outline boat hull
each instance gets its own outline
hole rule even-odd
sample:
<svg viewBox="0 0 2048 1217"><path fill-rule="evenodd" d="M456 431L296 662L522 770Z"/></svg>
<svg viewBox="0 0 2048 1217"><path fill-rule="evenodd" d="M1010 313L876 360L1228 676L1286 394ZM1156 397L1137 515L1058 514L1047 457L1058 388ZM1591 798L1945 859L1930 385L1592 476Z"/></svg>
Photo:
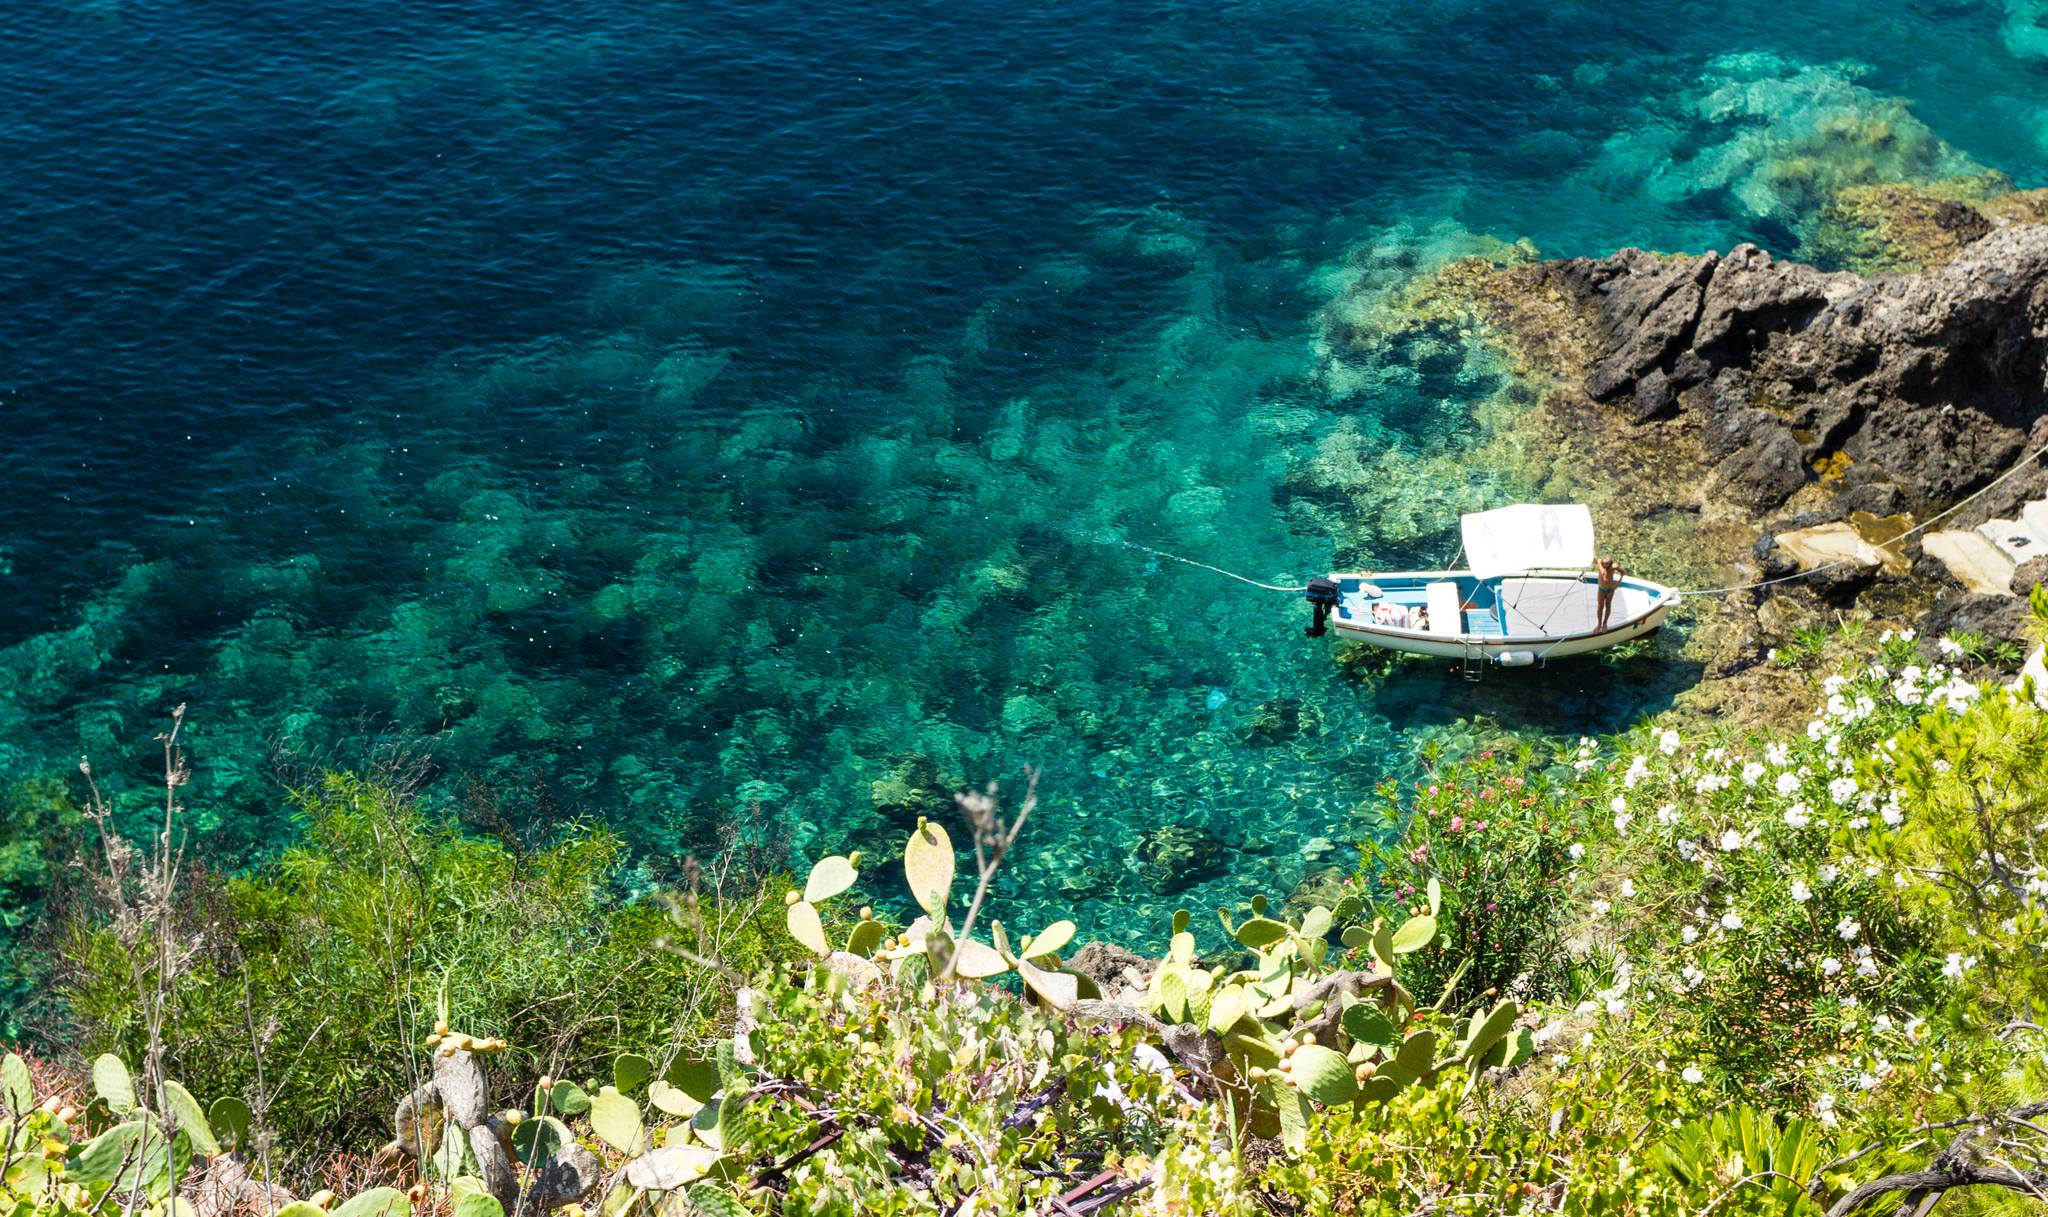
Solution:
<svg viewBox="0 0 2048 1217"><path fill-rule="evenodd" d="M1554 632L1517 631L1515 618L1503 613L1499 631L1482 633L1398 627L1364 619L1354 598L1330 617L1329 626L1341 639L1405 653L1515 667L1597 651L1655 633L1682 598L1676 589L1630 577L1617 594L1611 621L1606 629L1580 628ZM1476 583L1468 571L1417 571L1332 576L1342 584L1396 589L1389 601L1397 599L1400 590L1433 583L1462 581L1469 592ZM1552 575L1535 575L1514 582L1543 586L1552 596L1594 594L1592 585L1579 574L1562 572Z"/></svg>

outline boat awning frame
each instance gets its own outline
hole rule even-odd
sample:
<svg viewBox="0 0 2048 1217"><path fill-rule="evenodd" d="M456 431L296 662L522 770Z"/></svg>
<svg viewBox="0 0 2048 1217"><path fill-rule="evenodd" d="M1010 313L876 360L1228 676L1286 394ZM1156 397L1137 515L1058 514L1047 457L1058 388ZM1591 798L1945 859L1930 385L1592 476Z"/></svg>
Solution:
<svg viewBox="0 0 2048 1217"><path fill-rule="evenodd" d="M1473 575L1482 580L1539 569L1586 569L1595 558L1594 530L1589 510L1582 504L1520 504L1460 517L1465 554Z"/></svg>

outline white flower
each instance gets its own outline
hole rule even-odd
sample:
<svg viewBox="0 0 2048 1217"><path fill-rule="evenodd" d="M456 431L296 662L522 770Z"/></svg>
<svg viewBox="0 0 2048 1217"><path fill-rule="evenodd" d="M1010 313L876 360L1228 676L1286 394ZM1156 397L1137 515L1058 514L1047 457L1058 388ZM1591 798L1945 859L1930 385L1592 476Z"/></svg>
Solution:
<svg viewBox="0 0 2048 1217"><path fill-rule="evenodd" d="M1720 916L1719 923L1723 929L1731 931L1742 929L1743 922L1740 916L1732 910Z"/></svg>
<svg viewBox="0 0 2048 1217"><path fill-rule="evenodd" d="M1674 755L1682 745L1678 732L1667 729L1659 733L1657 740L1657 746L1660 752L1667 756Z"/></svg>
<svg viewBox="0 0 2048 1217"><path fill-rule="evenodd" d="M1825 976L1834 976L1842 970L1842 965L1838 959L1830 956L1823 958L1820 962L1820 967Z"/></svg>
<svg viewBox="0 0 2048 1217"><path fill-rule="evenodd" d="M1804 880L1794 880L1791 885L1790 892L1791 897L1795 902L1804 903L1812 898L1812 890Z"/></svg>
<svg viewBox="0 0 2048 1217"><path fill-rule="evenodd" d="M1861 788L1852 776L1843 776L1830 781L1828 788L1831 798L1839 805L1847 805L1854 800Z"/></svg>
<svg viewBox="0 0 2048 1217"><path fill-rule="evenodd" d="M1656 817L1659 823L1668 825L1676 822L1679 814L1675 804L1668 803L1661 806L1656 813Z"/></svg>
<svg viewBox="0 0 2048 1217"><path fill-rule="evenodd" d="M1624 813L1627 808L1625 796L1617 795L1610 801L1610 807L1611 811L1618 815Z"/></svg>
<svg viewBox="0 0 2048 1217"><path fill-rule="evenodd" d="M1945 636L1937 641L1936 645L1939 652L1945 656L1953 658L1963 655L1963 647L1951 637Z"/></svg>
<svg viewBox="0 0 2048 1217"><path fill-rule="evenodd" d="M1868 946L1858 947L1855 953L1858 974L1868 978L1877 977L1879 969Z"/></svg>
<svg viewBox="0 0 2048 1217"><path fill-rule="evenodd" d="M1810 811L1804 803L1796 803L1783 812L1783 818L1786 824L1795 829L1802 829L1808 826L1811 821Z"/></svg>
<svg viewBox="0 0 2048 1217"><path fill-rule="evenodd" d="M1625 788L1633 789L1641 779L1647 776L1649 771L1646 758L1638 753L1633 759L1623 778ZM1615 803L1621 802L1621 798L1617 795Z"/></svg>
<svg viewBox="0 0 2048 1217"><path fill-rule="evenodd" d="M1861 927L1859 922L1849 917L1845 916L1838 921L1835 928L1838 936L1845 942L1854 941L1860 933Z"/></svg>
<svg viewBox="0 0 2048 1217"><path fill-rule="evenodd" d="M1913 642L1917 636L1917 630L1913 628L1909 627L1900 631L1898 635L1899 640L1906 642Z"/></svg>
<svg viewBox="0 0 2048 1217"><path fill-rule="evenodd" d="M1620 893L1623 898L1634 898L1636 891L1635 885L1632 878L1625 878L1620 885Z"/></svg>
<svg viewBox="0 0 2048 1217"><path fill-rule="evenodd" d="M1581 860L1585 854L1585 848L1583 844L1579 843L1573 843L1568 850L1568 854L1571 859L1575 861Z"/></svg>
<svg viewBox="0 0 2048 1217"><path fill-rule="evenodd" d="M1830 863L1821 865L1818 871L1819 878L1825 883L1834 881L1839 875L1840 869L1837 865Z"/></svg>
<svg viewBox="0 0 2048 1217"><path fill-rule="evenodd" d="M1744 765L1741 774L1741 778L1745 785L1754 785L1766 772L1765 766L1758 762L1753 761Z"/></svg>
<svg viewBox="0 0 2048 1217"><path fill-rule="evenodd" d="M1959 953L1949 953L1942 971L1944 976L1952 980L1960 980L1965 972L1975 966L1978 958L1974 956L1965 957Z"/></svg>
<svg viewBox="0 0 2048 1217"><path fill-rule="evenodd" d="M1633 815L1623 812L1614 815L1613 822L1617 834L1625 835L1633 819Z"/></svg>
<svg viewBox="0 0 2048 1217"><path fill-rule="evenodd" d="M1696 941L1698 937L1698 932L1697 928L1691 925L1687 925L1682 928L1681 936L1684 943L1690 944Z"/></svg>
<svg viewBox="0 0 2048 1217"><path fill-rule="evenodd" d="M1733 852L1742 848L1744 844L1743 834L1734 829L1729 829L1724 831L1719 840L1719 847L1724 852Z"/></svg>
<svg viewBox="0 0 2048 1217"><path fill-rule="evenodd" d="M1681 1077L1686 1083L1696 1085L1704 1082L1704 1073L1696 1066L1688 1066L1682 1072Z"/></svg>
<svg viewBox="0 0 2048 1217"><path fill-rule="evenodd" d="M1847 826L1854 830L1861 830L1869 827L1869 817L1858 815L1847 821ZM1866 867L1867 873L1876 873Z"/></svg>
<svg viewBox="0 0 2048 1217"><path fill-rule="evenodd" d="M1790 762L1790 754L1789 745L1782 741L1775 741L1767 746L1765 750L1765 760L1774 767L1781 768L1787 767Z"/></svg>
<svg viewBox="0 0 2048 1217"><path fill-rule="evenodd" d="M1887 802L1881 810L1881 816L1885 824L1890 827L1897 827L1903 822L1904 816L1895 799Z"/></svg>
<svg viewBox="0 0 2048 1217"><path fill-rule="evenodd" d="M1797 775L1788 771L1780 774L1776 780L1775 785L1776 792L1781 796L1789 796L1796 792L1801 784Z"/></svg>
<svg viewBox="0 0 2048 1217"><path fill-rule="evenodd" d="M1605 916L1611 911L1611 903L1605 900L1593 900L1590 906L1592 913L1596 916Z"/></svg>

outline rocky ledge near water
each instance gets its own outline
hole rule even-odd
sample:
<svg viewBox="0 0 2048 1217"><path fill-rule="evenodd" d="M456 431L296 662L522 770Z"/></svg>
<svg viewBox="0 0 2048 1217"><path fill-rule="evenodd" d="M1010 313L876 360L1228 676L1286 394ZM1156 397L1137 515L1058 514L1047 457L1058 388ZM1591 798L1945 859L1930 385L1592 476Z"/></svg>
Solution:
<svg viewBox="0 0 2048 1217"><path fill-rule="evenodd" d="M1762 514L1785 507L1801 489L1819 483L1842 511L1933 513L1981 487L2023 455L2048 406L2048 225L2026 225L1987 233L1933 272L1868 277L1778 260L1752 245L1690 258L1628 250L1603 258L1542 263L1522 269L1535 289L1558 291L1587 311L1598 355L1583 384L1587 395L1640 423L1686 411L1696 418L1700 443L1716 462L1710 491Z"/></svg>
<svg viewBox="0 0 2048 1217"><path fill-rule="evenodd" d="M1926 534L1897 538L1983 488L2048 439L2048 227L1957 204L1937 213L1936 237L1893 263L1923 270L1827 271L1741 244L1724 254L1674 255L1627 249L1604 257L1474 264L1445 268L1426 294L1475 312L1526 372L1551 385L1527 423L1538 444L1570 448L1574 474L1544 479L1547 488L1581 494L1607 474L1604 533L1673 509L1695 518L1718 583L1747 583L1851 559L1808 580L1743 598L1703 620L1708 675L1732 675L1756 666L1773 640L1834 610L1923 625L1923 633L1965 628L1994 640L2024 637L2026 563L1998 557L1997 587L1928 537L1997 552L1972 529L2048 495L2048 470L2025 468Z"/></svg>

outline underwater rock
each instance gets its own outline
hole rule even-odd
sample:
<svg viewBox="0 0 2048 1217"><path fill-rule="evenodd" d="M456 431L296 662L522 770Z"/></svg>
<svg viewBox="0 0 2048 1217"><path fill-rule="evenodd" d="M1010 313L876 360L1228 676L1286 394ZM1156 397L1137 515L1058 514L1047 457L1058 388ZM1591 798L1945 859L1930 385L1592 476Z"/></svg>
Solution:
<svg viewBox="0 0 2048 1217"><path fill-rule="evenodd" d="M1164 895L1180 891L1198 881L1220 875L1227 866L1230 851L1223 841L1205 829L1185 824L1167 824L1148 830L1139 837L1134 854L1138 872L1155 892Z"/></svg>
<svg viewBox="0 0 2048 1217"><path fill-rule="evenodd" d="M1800 630L1812 627L1817 619L1813 611L1798 600L1788 595L1779 594L1772 596L1759 607L1757 614L1758 626L1767 635L1780 638L1788 637Z"/></svg>
<svg viewBox="0 0 2048 1217"><path fill-rule="evenodd" d="M949 781L930 758L918 753L892 757L887 775L873 782L870 788L875 812L889 826L907 829L915 825L919 816L936 816L948 812L953 807L953 795L958 785Z"/></svg>
<svg viewBox="0 0 2048 1217"><path fill-rule="evenodd" d="M1321 716L1314 706L1304 704L1299 698L1281 697L1261 702L1254 712L1243 740L1248 746L1261 747L1282 743L1302 735L1320 735L1322 728Z"/></svg>
<svg viewBox="0 0 2048 1217"><path fill-rule="evenodd" d="M1312 871L1299 882L1284 901L1283 908L1287 920L1295 922L1312 907L1334 908L1345 896L1357 894L1346 885L1350 875L1344 867L1332 865Z"/></svg>

